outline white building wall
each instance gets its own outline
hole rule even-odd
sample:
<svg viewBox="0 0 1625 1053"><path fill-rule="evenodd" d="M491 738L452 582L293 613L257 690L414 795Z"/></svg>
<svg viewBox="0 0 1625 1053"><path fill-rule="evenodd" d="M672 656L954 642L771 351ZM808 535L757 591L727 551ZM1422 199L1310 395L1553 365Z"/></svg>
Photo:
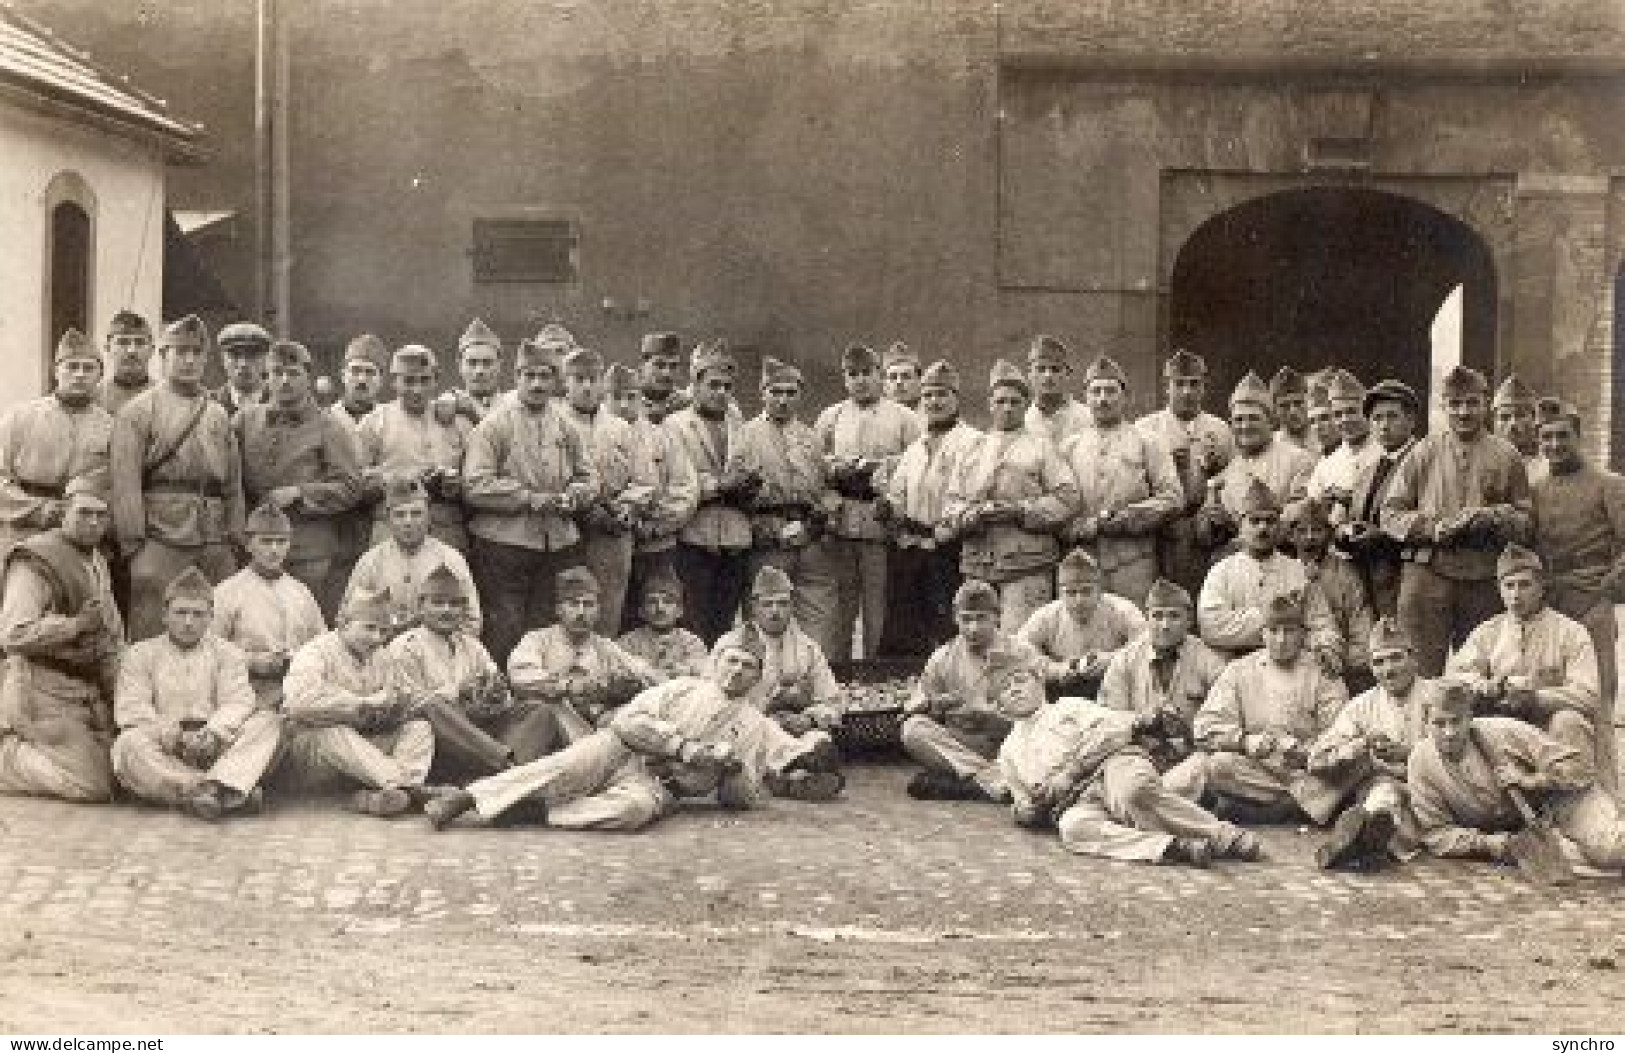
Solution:
<svg viewBox="0 0 1625 1053"><path fill-rule="evenodd" d="M0 100L0 241L5 257L0 273L0 409L43 392L49 387L50 359L46 333L49 322L48 284L49 188L61 172L77 173L94 198L87 208L92 220L91 337L99 344L112 315L128 306L157 324L161 309L164 241L164 162L157 149L65 119L45 115Z"/></svg>

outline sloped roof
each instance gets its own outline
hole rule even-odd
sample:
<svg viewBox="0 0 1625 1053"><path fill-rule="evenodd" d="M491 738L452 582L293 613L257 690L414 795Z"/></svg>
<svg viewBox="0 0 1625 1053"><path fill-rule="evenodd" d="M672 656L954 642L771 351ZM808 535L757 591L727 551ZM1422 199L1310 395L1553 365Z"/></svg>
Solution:
<svg viewBox="0 0 1625 1053"><path fill-rule="evenodd" d="M57 112L65 108L104 128L160 144L172 161L197 162L204 158L202 126L184 121L169 113L166 102L132 85L127 78L94 65L88 52L75 48L41 24L0 0L0 86L9 96L22 96Z"/></svg>

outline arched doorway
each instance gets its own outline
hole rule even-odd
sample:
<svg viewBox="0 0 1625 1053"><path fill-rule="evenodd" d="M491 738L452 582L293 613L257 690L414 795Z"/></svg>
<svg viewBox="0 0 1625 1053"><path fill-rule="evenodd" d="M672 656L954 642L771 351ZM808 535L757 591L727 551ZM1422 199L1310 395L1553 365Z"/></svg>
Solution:
<svg viewBox="0 0 1625 1053"><path fill-rule="evenodd" d="M1249 200L1202 223L1180 248L1170 279L1168 329L1171 344L1201 353L1209 361L1216 400L1222 399L1249 368L1267 379L1283 364L1307 373L1335 364L1349 368L1368 384L1389 376L1412 385L1425 399L1428 395L1432 321L1454 287L1464 286L1461 360L1493 376L1496 332L1496 273L1490 248L1470 226L1439 210L1404 196L1362 188L1311 187L1281 191Z"/></svg>

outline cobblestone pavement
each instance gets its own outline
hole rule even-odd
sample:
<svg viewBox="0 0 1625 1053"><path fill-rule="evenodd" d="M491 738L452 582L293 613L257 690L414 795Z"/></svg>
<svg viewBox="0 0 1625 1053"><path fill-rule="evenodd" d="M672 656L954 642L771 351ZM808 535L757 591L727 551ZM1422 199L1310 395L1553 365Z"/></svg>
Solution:
<svg viewBox="0 0 1625 1053"><path fill-rule="evenodd" d="M1625 950L1625 887L1618 880L1543 890L1498 867L1423 861L1377 877L1321 874L1308 862L1318 836L1285 828L1266 831L1271 861L1202 871L1109 863L1069 856L1052 836L1019 830L991 805L910 802L901 792L908 770L893 764L857 766L845 802L830 807L780 801L744 816L697 808L638 836L463 828L436 835L419 819L383 823L311 801L279 806L263 817L209 826L159 811L0 801L0 957L0 1030L84 1029L210 1030L895 1029L1306 1029L1311 1030L1618 1029L1619 954ZM201 988L224 985L193 1013Z"/></svg>

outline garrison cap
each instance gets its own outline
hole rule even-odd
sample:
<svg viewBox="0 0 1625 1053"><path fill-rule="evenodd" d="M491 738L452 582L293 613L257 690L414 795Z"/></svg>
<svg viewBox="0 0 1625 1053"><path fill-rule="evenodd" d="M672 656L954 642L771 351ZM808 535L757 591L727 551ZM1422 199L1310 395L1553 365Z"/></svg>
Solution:
<svg viewBox="0 0 1625 1053"><path fill-rule="evenodd" d="M1249 371L1240 380L1230 396L1229 403L1233 407L1239 404L1254 404L1273 414L1274 408L1273 397L1269 388L1255 372Z"/></svg>
<svg viewBox="0 0 1625 1053"><path fill-rule="evenodd" d="M1504 406L1531 406L1535 404L1538 397L1535 391L1514 374L1509 374L1497 389L1494 395L1492 405L1495 409Z"/></svg>
<svg viewBox="0 0 1625 1053"><path fill-rule="evenodd" d="M105 504L111 500L111 478L109 468L102 467L77 475L68 482L64 489L64 497L70 499L75 496L83 495L95 498Z"/></svg>
<svg viewBox="0 0 1625 1053"><path fill-rule="evenodd" d="M705 373L711 371L724 372L731 378L736 376L738 369L737 361L732 354L727 341L723 338L718 338L711 341L697 343L692 349L690 357L690 373L697 381Z"/></svg>
<svg viewBox="0 0 1625 1053"><path fill-rule="evenodd" d="M308 370L313 367L313 358L308 349L301 343L283 340L274 342L270 348L269 359L272 364L301 366Z"/></svg>
<svg viewBox="0 0 1625 1053"><path fill-rule="evenodd" d="M594 379L600 378L604 371L605 363L602 355L595 350L577 345L563 355L560 364L563 372L579 376L588 376Z"/></svg>
<svg viewBox="0 0 1625 1053"><path fill-rule="evenodd" d="M341 614L341 618L344 622L363 621L387 628L393 622L394 616L389 588L372 589L364 587L358 587L345 600Z"/></svg>
<svg viewBox="0 0 1625 1053"><path fill-rule="evenodd" d="M771 356L765 356L762 361L760 386L764 390L771 386L793 384L799 386L804 385L804 378L800 369Z"/></svg>
<svg viewBox="0 0 1625 1053"><path fill-rule="evenodd" d="M1274 397L1293 394L1307 395L1307 382L1301 373L1289 366L1281 366L1270 380L1269 387Z"/></svg>
<svg viewBox="0 0 1625 1053"><path fill-rule="evenodd" d="M251 537L261 535L291 536L292 530L291 521L281 507L272 502L267 501L255 508L245 519L244 534Z"/></svg>
<svg viewBox="0 0 1625 1053"><path fill-rule="evenodd" d="M1525 547L1514 542L1506 545L1498 558L1496 566L1496 575L1498 579L1523 571L1533 571L1540 573L1544 571L1544 565L1539 555Z"/></svg>
<svg viewBox="0 0 1625 1053"><path fill-rule="evenodd" d="M419 600L423 601L431 598L456 601L466 601L468 597L463 583L443 562L437 564L424 578L419 591Z"/></svg>
<svg viewBox="0 0 1625 1053"><path fill-rule="evenodd" d="M1415 647L1413 639L1395 617L1385 615L1374 622L1369 635L1369 653L1375 655L1384 651L1399 650L1414 651Z"/></svg>
<svg viewBox="0 0 1625 1053"><path fill-rule="evenodd" d="M565 569L557 574L555 588L557 599L560 603L570 600L589 596L596 597L600 595L600 588L598 580L588 568L580 566Z"/></svg>
<svg viewBox="0 0 1625 1053"><path fill-rule="evenodd" d="M152 330L151 326L143 316L128 309L122 309L114 315L109 324L107 333L108 337L123 335L136 335L151 338Z"/></svg>
<svg viewBox="0 0 1625 1053"><path fill-rule="evenodd" d="M209 333L206 324L195 314L189 314L182 318L169 323L163 328L160 341L164 347L182 343L198 344L207 349L210 343Z"/></svg>
<svg viewBox="0 0 1625 1053"><path fill-rule="evenodd" d="M458 347L459 353L471 346L480 345L492 347L500 351L501 347L500 337L481 319L477 317L471 321L458 341Z"/></svg>
<svg viewBox="0 0 1625 1053"><path fill-rule="evenodd" d="M1241 512L1243 516L1263 514L1272 514L1279 515L1283 510L1280 500L1270 487L1257 477L1252 477L1242 497L1241 504Z"/></svg>
<svg viewBox="0 0 1625 1053"><path fill-rule="evenodd" d="M1483 374L1476 370L1462 365L1456 365L1444 378L1441 387L1441 394L1446 398L1488 394L1489 384Z"/></svg>
<svg viewBox="0 0 1625 1053"><path fill-rule="evenodd" d="M194 566L189 565L167 585L164 594L164 600L166 604L176 599L204 599L213 602L213 587L209 580Z"/></svg>
<svg viewBox="0 0 1625 1053"><path fill-rule="evenodd" d="M878 369L880 364L879 356L870 345L859 343L853 343L847 345L843 350L840 360L842 371L865 371Z"/></svg>
<svg viewBox="0 0 1625 1053"><path fill-rule="evenodd" d="M1107 354L1101 353L1092 360L1085 370L1084 379L1086 384L1101 380L1108 380L1115 381L1122 387L1126 389L1128 385L1127 377L1121 366Z"/></svg>
<svg viewBox="0 0 1625 1053"><path fill-rule="evenodd" d="M639 391L640 387L636 373L628 367L620 363L613 363L608 366L603 375L603 380L606 388L611 395L620 395Z"/></svg>
<svg viewBox="0 0 1625 1053"><path fill-rule="evenodd" d="M1335 369L1328 378L1327 385L1328 399L1361 402L1365 394L1365 387L1349 370Z"/></svg>
<svg viewBox="0 0 1625 1053"><path fill-rule="evenodd" d="M894 342L887 347L882 356L882 365L887 368L900 364L910 364L920 367L920 357L904 342L900 340Z"/></svg>
<svg viewBox="0 0 1625 1053"><path fill-rule="evenodd" d="M1032 394L1031 384L1025 373L1005 359L998 359L990 370L989 387L991 391L1003 386L1012 386L1021 391L1024 397L1031 398Z"/></svg>
<svg viewBox="0 0 1625 1053"><path fill-rule="evenodd" d="M1163 379L1185 379L1206 377L1208 371L1205 361L1201 356L1182 348L1176 348L1170 356L1165 360L1162 371Z"/></svg>
<svg viewBox="0 0 1625 1053"><path fill-rule="evenodd" d="M1305 604L1301 590L1294 589L1278 593L1270 597L1266 605L1265 614L1265 626L1278 627L1294 626L1303 627L1305 623Z"/></svg>
<svg viewBox="0 0 1625 1053"><path fill-rule="evenodd" d="M977 611L995 614L999 612L999 595L992 585L978 579L970 579L961 584L955 594L953 601L954 611Z"/></svg>
<svg viewBox="0 0 1625 1053"><path fill-rule="evenodd" d="M1070 352L1066 344L1058 337L1048 334L1039 334L1033 338L1029 345L1028 356L1029 365L1046 363L1069 366Z"/></svg>
<svg viewBox="0 0 1625 1053"><path fill-rule="evenodd" d="M84 359L101 363L100 354L90 342L87 336L75 328L70 327L62 334L57 343L53 358L54 364L76 359Z"/></svg>
<svg viewBox="0 0 1625 1053"><path fill-rule="evenodd" d="M791 596L794 591L793 583L783 570L768 563L758 571L751 588L751 597L757 598L773 596Z"/></svg>
<svg viewBox="0 0 1625 1053"><path fill-rule="evenodd" d="M369 362L382 371L387 370L390 364L390 354L387 346L380 336L372 333L363 333L354 337L347 343L344 354L344 362L359 361Z"/></svg>
<svg viewBox="0 0 1625 1053"><path fill-rule="evenodd" d="M1058 584L1098 582L1102 580L1103 573L1097 559L1084 548L1073 548L1060 562L1057 569Z"/></svg>
<svg viewBox="0 0 1625 1053"><path fill-rule="evenodd" d="M961 386L961 377L956 368L946 360L938 360L927 367L922 374L920 380L921 387L943 387L958 394Z"/></svg>
<svg viewBox="0 0 1625 1053"><path fill-rule="evenodd" d="M1145 607L1147 611L1159 607L1180 607L1190 611L1193 605L1189 592L1181 586L1165 578L1159 578L1153 583L1146 596Z"/></svg>

